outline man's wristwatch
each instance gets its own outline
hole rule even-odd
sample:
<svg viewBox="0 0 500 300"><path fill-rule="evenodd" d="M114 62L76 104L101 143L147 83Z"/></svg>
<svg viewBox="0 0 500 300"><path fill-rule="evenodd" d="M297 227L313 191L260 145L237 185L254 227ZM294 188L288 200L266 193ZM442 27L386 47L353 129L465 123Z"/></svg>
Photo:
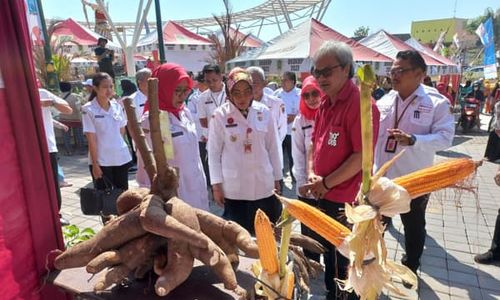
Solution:
<svg viewBox="0 0 500 300"><path fill-rule="evenodd" d="M413 146L415 144L416 140L416 136L413 134L410 135L410 136L408 145L411 146Z"/></svg>

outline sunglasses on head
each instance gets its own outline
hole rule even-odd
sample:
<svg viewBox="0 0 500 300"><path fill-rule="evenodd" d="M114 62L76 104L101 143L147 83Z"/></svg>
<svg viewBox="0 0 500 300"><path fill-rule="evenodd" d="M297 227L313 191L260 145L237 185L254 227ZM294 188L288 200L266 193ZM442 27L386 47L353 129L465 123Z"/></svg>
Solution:
<svg viewBox="0 0 500 300"><path fill-rule="evenodd" d="M320 93L318 92L320 91L314 90L313 91L305 93L302 93L302 97L307 100L311 98L311 97L314 98L319 97Z"/></svg>
<svg viewBox="0 0 500 300"><path fill-rule="evenodd" d="M326 78L330 77L332 74L334 69L340 67L342 67L342 65L338 64L330 67L326 67L322 69L317 69L315 68L312 72L313 78L314 76L317 80L318 79L322 76Z"/></svg>

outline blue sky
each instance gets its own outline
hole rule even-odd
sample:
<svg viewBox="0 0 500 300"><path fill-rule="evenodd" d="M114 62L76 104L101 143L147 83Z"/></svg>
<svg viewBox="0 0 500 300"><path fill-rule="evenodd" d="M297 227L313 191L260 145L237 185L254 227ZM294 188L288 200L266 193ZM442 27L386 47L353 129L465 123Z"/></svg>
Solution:
<svg viewBox="0 0 500 300"><path fill-rule="evenodd" d="M371 33L384 29L392 33L410 33L411 21L414 21L453 17L456 4L456 18L472 18L483 14L487 7L500 8L499 0L420 0L416 1L392 0L380 0L376 1L370 0L361 1L347 0L333 0L322 21L323 23L345 35L352 36L355 29L361 26L368 26ZM223 0L160 0L163 21L170 19L174 20L192 18L209 17L213 14L221 14L224 10ZM85 20L80 0L41 0L46 18L65 18L70 17L79 21ZM135 21L139 0L108 0L112 21ZM253 7L264 2L266 0L232 0L233 12ZM276 26L264 28L260 37L266 41L280 34ZM148 17L149 21L155 21L154 4L153 2ZM89 18L93 19L92 11L88 9ZM257 28L253 33L257 34Z"/></svg>

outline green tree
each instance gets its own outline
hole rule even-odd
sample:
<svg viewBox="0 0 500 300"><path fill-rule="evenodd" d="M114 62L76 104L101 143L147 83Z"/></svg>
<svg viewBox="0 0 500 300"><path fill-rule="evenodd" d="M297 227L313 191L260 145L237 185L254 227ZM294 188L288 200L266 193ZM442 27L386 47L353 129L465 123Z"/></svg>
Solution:
<svg viewBox="0 0 500 300"><path fill-rule="evenodd" d="M359 38L363 38L368 36L369 31L369 27L367 26L359 26L354 32L354 37Z"/></svg>

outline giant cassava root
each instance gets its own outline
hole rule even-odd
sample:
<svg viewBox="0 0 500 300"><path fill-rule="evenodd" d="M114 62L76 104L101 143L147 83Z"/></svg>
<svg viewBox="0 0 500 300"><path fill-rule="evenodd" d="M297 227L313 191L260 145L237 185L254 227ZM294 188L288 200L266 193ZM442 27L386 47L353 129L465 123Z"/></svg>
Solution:
<svg viewBox="0 0 500 300"><path fill-rule="evenodd" d="M117 201L117 209L119 216L108 223L92 238L68 249L56 257L54 264L57 269L62 269L86 266L88 272L93 274L101 272L99 279L93 289L101 291L128 278L134 274L140 277L151 269L159 276L155 284L155 292L161 296L165 296L187 279L191 272L195 258L209 266L224 284L225 288L234 291L243 296L244 292L238 285L232 263L238 261L238 249L253 257L257 256L257 246L247 231L237 224L226 221L209 213L195 209L177 197L178 178L175 170L167 165L161 139L158 112L157 79L151 79L148 83L149 90L148 97L150 104L150 121L154 154L153 158L144 138L144 134L139 127L129 101L125 101L127 114L134 141L141 151L151 183L151 190L143 189L132 189L122 194Z"/></svg>

